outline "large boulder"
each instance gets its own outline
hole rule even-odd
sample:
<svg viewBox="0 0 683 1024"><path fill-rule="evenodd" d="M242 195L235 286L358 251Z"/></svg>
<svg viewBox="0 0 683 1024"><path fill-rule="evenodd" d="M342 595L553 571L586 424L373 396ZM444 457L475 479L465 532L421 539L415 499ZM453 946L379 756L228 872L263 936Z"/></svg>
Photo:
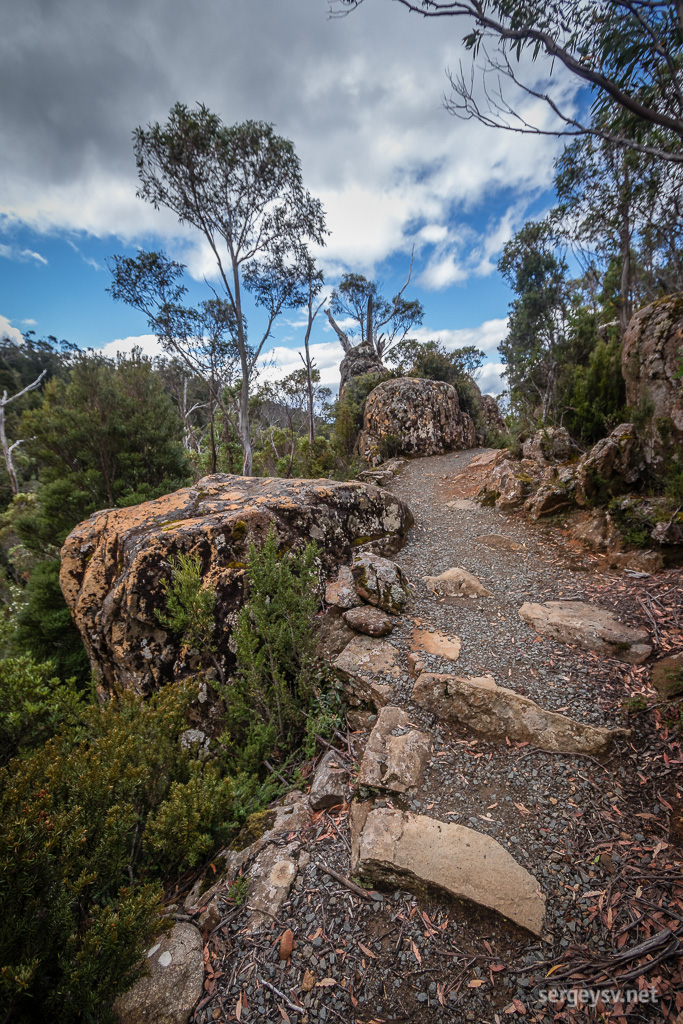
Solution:
<svg viewBox="0 0 683 1024"><path fill-rule="evenodd" d="M495 397L489 394L481 394L479 401L481 414L488 431L497 431L503 433L507 433L507 425L503 417Z"/></svg>
<svg viewBox="0 0 683 1024"><path fill-rule="evenodd" d="M359 439L359 449L361 456L373 464L380 462L383 456L382 449L388 445L392 454L415 455L425 456L439 454L449 450L473 447L476 443L476 431L471 417L460 409L457 392L453 386L447 383L416 378L399 378L383 382L371 392L366 401L363 430Z"/></svg>
<svg viewBox="0 0 683 1024"><path fill-rule="evenodd" d="M683 346L683 294L678 294L657 301L641 309L632 319L625 333L622 346L622 370L626 387L626 397L629 407L650 406L649 426L645 432L644 457L648 464L659 461L666 447L680 451L683 444L683 381L676 377L681 365L681 350Z"/></svg>
<svg viewBox="0 0 683 1024"><path fill-rule="evenodd" d="M169 577L168 558L181 552L201 559L204 580L216 593L216 643L220 662L229 669L234 657L230 649L232 626L244 596L245 569L250 539L260 544L272 523L282 549L298 548L313 538L319 543L322 568L328 573L347 561L360 545L385 554L398 551L413 520L408 507L391 494L368 484L322 480L289 480L217 475L201 479L196 485L131 508L107 510L95 514L69 534L62 551L61 586L88 653L93 671L103 694L127 687L143 694L195 668L187 659L181 663L178 641L158 624L156 612L165 610L166 597L161 583Z"/></svg>
<svg viewBox="0 0 683 1024"><path fill-rule="evenodd" d="M388 374L387 369L371 344L364 342L348 350L340 365L340 374L341 378L340 389L340 397L342 396L346 387L352 379L368 374Z"/></svg>

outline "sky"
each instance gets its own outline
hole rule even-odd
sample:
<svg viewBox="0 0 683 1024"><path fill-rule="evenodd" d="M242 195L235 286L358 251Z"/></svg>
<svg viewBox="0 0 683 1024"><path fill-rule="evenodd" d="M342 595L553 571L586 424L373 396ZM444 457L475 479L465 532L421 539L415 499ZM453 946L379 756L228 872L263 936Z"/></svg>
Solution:
<svg viewBox="0 0 683 1024"><path fill-rule="evenodd" d="M327 0L122 0L23 0L4 6L1 38L3 88L0 98L0 331L19 342L25 331L115 353L139 344L150 353L159 349L143 315L111 299L106 260L114 254L135 255L139 249L162 249L188 267L193 302L205 297L214 272L211 256L195 234L179 226L174 215L139 200L131 134L136 126L165 121L174 103L204 103L227 124L253 119L267 121L296 146L306 187L324 203L329 237L316 256L331 291L343 272L361 273L376 280L387 297L403 286L414 249L412 278L404 297L420 299L425 311L423 326L410 335L440 341L449 349L474 343L487 354L479 381L482 390L497 394L503 387L497 346L504 336L511 293L495 268L504 244L527 219L542 215L552 204L553 161L561 147L551 136L524 136L457 119L445 111L446 69L471 62L461 43L467 24L457 19L421 20L390 0L370 0L345 19L330 19ZM293 310L282 315L267 346L274 373L285 373L301 365L297 352L303 342L302 316ZM322 314L314 327L312 351L324 383L336 389L341 348ZM547 110L528 111L543 123Z"/></svg>

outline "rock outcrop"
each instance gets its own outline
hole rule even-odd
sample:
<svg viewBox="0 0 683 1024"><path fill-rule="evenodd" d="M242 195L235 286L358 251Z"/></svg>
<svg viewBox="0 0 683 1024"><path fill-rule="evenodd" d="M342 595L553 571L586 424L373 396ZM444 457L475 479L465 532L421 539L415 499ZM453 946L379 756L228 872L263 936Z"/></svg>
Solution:
<svg viewBox="0 0 683 1024"><path fill-rule="evenodd" d="M460 409L457 392L453 386L447 383L416 378L399 378L383 382L371 392L366 401L363 430L359 439L360 455L375 466L383 460L382 443L391 444L395 449L391 454L428 456L454 449L464 449L476 445L476 431L471 417Z"/></svg>
<svg viewBox="0 0 683 1024"><path fill-rule="evenodd" d="M387 369L382 362L372 344L365 342L349 349L346 353L340 365L340 398L351 380L367 374L375 374L379 375L388 373Z"/></svg>
<svg viewBox="0 0 683 1024"><path fill-rule="evenodd" d="M538 936L542 935L545 915L545 898L540 894L538 881L528 872L494 839L464 826L388 808L374 807L368 803L352 805L351 831L352 835L351 869L354 874L402 887L432 888L491 909Z"/></svg>
<svg viewBox="0 0 683 1024"><path fill-rule="evenodd" d="M216 592L216 641L219 659L229 668L233 659L230 649L232 623L243 600L244 574L250 539L260 544L272 523L283 548L298 547L312 539L319 543L322 566L328 572L347 560L361 547L386 555L399 549L413 521L409 508L392 495L369 484L323 480L288 480L218 475L201 479L198 484L132 508L104 510L78 526L67 539L62 550L61 586L88 653L94 675L104 693L127 687L144 694L196 667L180 661L177 641L159 625L156 613L165 610L165 597L161 582L169 576L168 558L182 552L200 558L205 584Z"/></svg>
<svg viewBox="0 0 683 1024"><path fill-rule="evenodd" d="M511 741L529 743L547 750L596 754L606 752L616 735L624 735L624 730L611 730L572 720L563 714L545 710L529 698L504 687L499 687L492 676L466 678L444 674L421 673L414 685L411 699L441 720L456 721L466 725L490 739L500 742Z"/></svg>
<svg viewBox="0 0 683 1024"><path fill-rule="evenodd" d="M646 629L635 629L620 622L613 614L598 606L578 601L549 601L542 604L526 603L519 609L519 615L538 632L570 644L576 644L584 649L596 651L608 657L613 657L631 664L642 664L653 652Z"/></svg>
<svg viewBox="0 0 683 1024"><path fill-rule="evenodd" d="M150 973L143 977L128 991L115 999L113 1010L121 1024L186 1024L203 991L204 976L203 943L201 932L193 924L179 922L147 952L146 964Z"/></svg>
<svg viewBox="0 0 683 1024"><path fill-rule="evenodd" d="M625 333L622 346L622 371L626 386L626 399L629 406L637 407L646 402L653 408L643 452L647 464L655 463L662 457L664 445L673 445L680 452L683 445L683 383L676 375L680 369L683 344L683 295L679 294L655 301L635 314Z"/></svg>

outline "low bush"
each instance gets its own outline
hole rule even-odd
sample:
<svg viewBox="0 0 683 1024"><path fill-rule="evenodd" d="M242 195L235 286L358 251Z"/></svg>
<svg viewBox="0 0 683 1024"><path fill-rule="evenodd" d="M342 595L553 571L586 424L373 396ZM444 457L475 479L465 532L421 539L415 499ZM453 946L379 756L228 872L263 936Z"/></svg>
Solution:
<svg viewBox="0 0 683 1024"><path fill-rule="evenodd" d="M139 975L140 958L162 926L160 914L163 876L194 864L237 831L244 817L259 805L259 786L252 780L230 780L221 760L200 758L199 751L184 749L178 740L186 725L186 713L197 684L170 685L147 701L129 693L104 707L91 706L82 716L79 731L65 729L39 749L0 770L0 897L4 911L0 923L0 1000L12 1022L107 1020L106 1006Z"/></svg>

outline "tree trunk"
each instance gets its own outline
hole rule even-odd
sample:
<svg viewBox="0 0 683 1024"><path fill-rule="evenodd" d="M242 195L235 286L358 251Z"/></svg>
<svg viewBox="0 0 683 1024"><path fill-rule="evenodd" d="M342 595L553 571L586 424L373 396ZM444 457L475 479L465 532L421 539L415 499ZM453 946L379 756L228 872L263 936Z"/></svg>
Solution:
<svg viewBox="0 0 683 1024"><path fill-rule="evenodd" d="M373 312L373 297L371 292L368 297L367 312L366 335L366 340L369 344L374 346Z"/></svg>
<svg viewBox="0 0 683 1024"><path fill-rule="evenodd" d="M10 479L11 489L14 496L18 493L18 484L16 475L13 464L12 453L6 437L5 424L5 406L7 398L6 390L0 403L0 439L7 470Z"/></svg>
<svg viewBox="0 0 683 1024"><path fill-rule="evenodd" d="M253 455L250 437L249 412L249 388L248 369L245 358L243 364L243 376L240 389L238 424L238 430L243 452L242 476L251 476L253 467Z"/></svg>

